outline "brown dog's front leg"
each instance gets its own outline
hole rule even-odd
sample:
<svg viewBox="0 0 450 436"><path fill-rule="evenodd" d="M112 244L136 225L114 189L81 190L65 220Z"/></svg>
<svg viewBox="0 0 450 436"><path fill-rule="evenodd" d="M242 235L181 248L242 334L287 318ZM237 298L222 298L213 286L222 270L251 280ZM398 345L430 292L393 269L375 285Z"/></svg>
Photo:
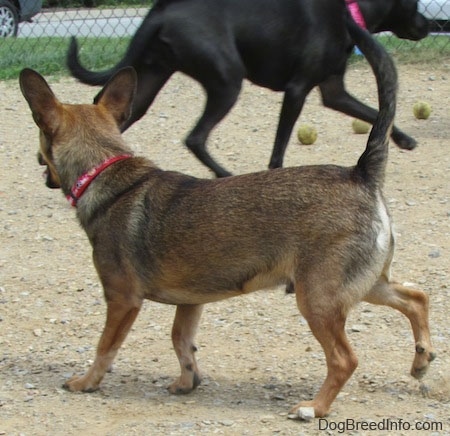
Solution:
<svg viewBox="0 0 450 436"><path fill-rule="evenodd" d="M127 335L140 310L140 307L132 306L122 301L110 301L107 305L107 314L106 323L97 348L97 354L93 364L84 376L75 376L68 380L63 386L66 390L73 391L92 392L98 389L100 383L106 372L111 366L114 359L119 349Z"/></svg>
<svg viewBox="0 0 450 436"><path fill-rule="evenodd" d="M197 350L194 344L194 339L203 309L203 305L178 305L172 330L172 342L180 364L181 370L181 376L171 384L168 389L173 394L186 394L190 392L200 384L201 380L194 353Z"/></svg>

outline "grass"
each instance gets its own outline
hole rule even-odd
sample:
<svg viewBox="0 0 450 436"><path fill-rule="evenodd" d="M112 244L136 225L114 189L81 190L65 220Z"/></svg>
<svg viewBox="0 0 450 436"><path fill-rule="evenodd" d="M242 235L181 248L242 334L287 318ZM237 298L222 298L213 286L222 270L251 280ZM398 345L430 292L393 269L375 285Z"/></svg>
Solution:
<svg viewBox="0 0 450 436"><path fill-rule="evenodd" d="M0 46L0 80L16 79L23 68L28 67L36 70L45 75L64 76L68 74L65 64L66 53L69 45L69 38L43 37L34 39L8 38L3 40ZM113 65L118 61L128 45L129 37L125 38L79 38L79 44L82 48L81 53L82 62L89 68L97 70Z"/></svg>
<svg viewBox="0 0 450 436"><path fill-rule="evenodd" d="M406 40L401 40L395 37L387 36L380 36L379 40L395 58L398 62L405 63L412 63L416 64L423 63L438 63L445 59L450 60L450 37L447 35L432 35L422 40L417 42Z"/></svg>
<svg viewBox="0 0 450 436"><path fill-rule="evenodd" d="M32 39L8 38L2 40L0 46L0 80L17 79L19 72L25 67L33 68L44 75L64 76L69 75L65 66L65 59L69 42L69 38L45 37ZM431 36L419 42L400 40L394 37L384 36L379 38L399 63L434 63L441 62L443 58L450 60L450 38L446 36ZM100 70L116 64L125 51L129 41L129 37L121 38L79 38L79 44L81 48L81 58L83 65L92 70ZM352 58L351 62L357 62L357 57Z"/></svg>

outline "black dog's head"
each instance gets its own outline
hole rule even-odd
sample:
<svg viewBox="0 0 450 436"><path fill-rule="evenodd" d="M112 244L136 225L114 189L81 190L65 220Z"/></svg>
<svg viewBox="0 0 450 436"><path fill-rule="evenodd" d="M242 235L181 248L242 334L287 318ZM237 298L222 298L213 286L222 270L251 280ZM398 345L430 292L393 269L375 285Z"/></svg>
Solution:
<svg viewBox="0 0 450 436"><path fill-rule="evenodd" d="M422 14L418 12L418 0L358 0L363 15L366 21L368 30L372 33L387 31L393 32L399 38L417 41L427 36L429 32L429 25L428 21Z"/></svg>

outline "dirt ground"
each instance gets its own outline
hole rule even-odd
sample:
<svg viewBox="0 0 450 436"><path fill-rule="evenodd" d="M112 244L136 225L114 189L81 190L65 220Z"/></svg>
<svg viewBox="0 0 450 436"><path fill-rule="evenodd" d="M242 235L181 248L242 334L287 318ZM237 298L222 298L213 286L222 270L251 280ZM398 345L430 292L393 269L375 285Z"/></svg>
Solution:
<svg viewBox="0 0 450 436"><path fill-rule="evenodd" d="M0 375L0 435L155 435L222 434L226 435L401 434L450 434L450 202L450 105L450 60L434 66L399 66L400 89L397 125L419 140L420 146L410 153L391 146L385 192L396 224L397 244L393 275L398 281L412 283L430 294L432 339L438 354L422 384L408 376L415 346L407 319L391 309L363 304L354 309L347 323L348 333L359 359L359 367L336 400L327 419L303 422L287 419L288 409L302 399L312 398L325 378L325 357L296 308L295 298L280 288L210 305L205 310L198 336L198 357L205 381L193 394L178 397L170 395L165 388L180 370L169 339L174 307L147 302L99 391L92 394L70 394L60 387L67 377L84 371L91 364L104 319L105 308L101 289L91 261L90 246L75 219L75 214L58 190L46 189L36 160L37 130L16 82L0 83L1 132L0 137ZM174 75L147 115L125 134L128 143L164 168L210 178L211 174L185 149L182 140L200 113L204 101L201 88L185 76ZM237 174L267 168L282 96L246 83L237 105L211 136L208 148L225 167ZM322 107L316 90L310 96L299 122L314 124L320 134L314 146L300 146L294 134L285 161L286 166L315 163L353 165L364 148L367 135L353 135L350 118ZM364 62L351 67L347 76L347 88L364 101L374 106L377 101L373 77ZM57 95L65 102L89 102L97 91L68 79L50 80ZM411 113L415 100L427 100L434 108L429 120L416 120Z"/></svg>

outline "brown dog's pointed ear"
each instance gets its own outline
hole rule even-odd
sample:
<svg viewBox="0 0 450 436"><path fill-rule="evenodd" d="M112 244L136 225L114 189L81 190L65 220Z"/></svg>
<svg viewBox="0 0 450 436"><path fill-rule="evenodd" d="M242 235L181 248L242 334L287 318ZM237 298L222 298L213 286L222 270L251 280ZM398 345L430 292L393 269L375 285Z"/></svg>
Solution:
<svg viewBox="0 0 450 436"><path fill-rule="evenodd" d="M33 70L26 68L21 71L19 78L20 87L23 95L27 101L32 112L35 122L44 132L52 134L59 125L60 117L60 111L61 105L45 80L40 74Z"/></svg>
<svg viewBox="0 0 450 436"><path fill-rule="evenodd" d="M94 99L94 104L105 107L113 116L118 124L119 128L127 121L131 114L132 104L136 93L137 77L135 70L131 67L122 69L112 77L100 92Z"/></svg>

